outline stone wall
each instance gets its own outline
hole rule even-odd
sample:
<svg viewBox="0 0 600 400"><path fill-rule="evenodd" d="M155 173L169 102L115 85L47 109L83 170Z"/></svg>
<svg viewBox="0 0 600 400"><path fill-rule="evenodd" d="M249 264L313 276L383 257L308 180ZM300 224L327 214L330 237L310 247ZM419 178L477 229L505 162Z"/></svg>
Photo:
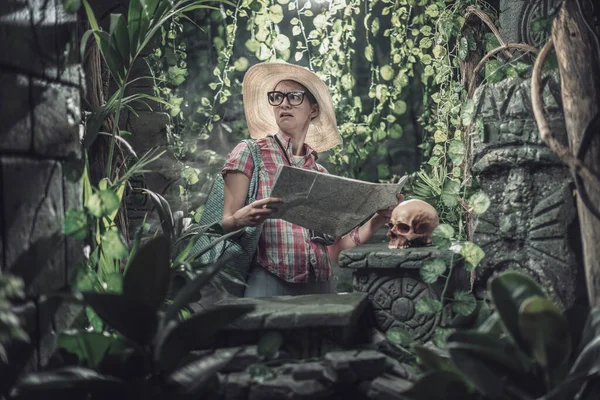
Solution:
<svg viewBox="0 0 600 400"><path fill-rule="evenodd" d="M80 98L82 87L82 74L77 54L71 42L76 26L76 17L64 13L61 0L5 0L0 3L0 122L0 263L0 271L22 277L26 285L27 300L14 307L31 339L31 344L16 342L8 349L9 365L0 365L0 397L23 369L37 368L46 362L55 345L56 333L69 325L76 310L39 296L65 287L81 253L81 244L63 236L62 232L65 210L80 206L79 174L81 170L80 121Z"/></svg>

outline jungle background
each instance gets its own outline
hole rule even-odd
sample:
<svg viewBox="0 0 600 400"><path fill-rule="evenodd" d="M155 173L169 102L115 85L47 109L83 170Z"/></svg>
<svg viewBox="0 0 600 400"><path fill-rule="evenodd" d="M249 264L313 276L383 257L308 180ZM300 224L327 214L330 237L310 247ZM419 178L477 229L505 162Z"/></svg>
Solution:
<svg viewBox="0 0 600 400"><path fill-rule="evenodd" d="M208 379L223 365L202 357L181 369L183 355L198 345L186 332L211 325L205 335L212 338L218 328L252 310L241 306L221 310L221 317L187 307L195 293L217 273L219 265L197 271L188 259L195 238L205 233L198 223L214 177L232 147L246 136L240 85L245 71L256 62L282 60L312 68L328 84L345 144L319 157L331 173L374 182L395 182L402 175L411 174L406 196L428 200L438 210L442 224L436 233L436 247L448 249L464 259L471 285L447 301L444 296L452 271L434 260L420 273L425 282L446 281L440 300L421 301L417 312L437 316L448 303L460 317L478 316L483 296L473 292L475 269L487 254L474 241L474 229L491 202L472 172L474 144L494 134L487 131L474 97L477 86L531 80L532 89L542 74L560 74L567 135L558 143L538 113L544 107L532 105L540 135L536 140L545 143L570 168L577 186L582 255L576 268L584 277L578 304L598 305L597 138L591 139L596 119L598 58L597 9L589 1L522 1L521 7L530 13L518 30L506 17L510 2L398 0L397 1L240 1L238 2L132 0L114 2L75 0L24 3L15 0L0 6L0 13L11 23L1 25L4 37L23 37L22 46L13 54L7 40L2 52L3 114L8 119L4 147L0 357L4 360L2 394L6 396L23 371L49 370L21 381L18 396L41 390L90 390L83 382L96 382L99 392L121 388L110 376L126 379L133 368L137 384L119 393L172 394L169 384L195 391L207 390ZM447 339L455 345L475 342L491 361L521 371L497 350L507 344L489 339L499 333L499 314L514 345L534 361L535 387L524 389L518 378L510 395L535 398L568 389L598 374L595 359L598 314L591 313L590 336L581 340L578 332L566 334L568 317L532 281L511 276L499 280L491 303L499 310L476 338L441 329L436 343L443 352ZM471 381L459 377L464 366L454 351L450 368L448 358L416 346L408 359L405 352L410 340L403 331L388 331L388 341L405 356L398 359L416 362L435 372L426 376L436 382L459 384L467 397L492 395L497 382L488 374ZM261 341L262 360L268 359L280 340L276 335ZM551 360L548 351L571 334L580 350L562 347ZM133 342L139 359L109 357ZM425 379L411 389L412 398L426 398ZM518 318L548 317L545 330ZM76 353L78 368L53 371ZM274 371L259 362L257 379L266 380ZM549 55L548 37L554 38L557 56ZM12 206L35 211L11 214ZM8 234L21 223L25 233Z"/></svg>

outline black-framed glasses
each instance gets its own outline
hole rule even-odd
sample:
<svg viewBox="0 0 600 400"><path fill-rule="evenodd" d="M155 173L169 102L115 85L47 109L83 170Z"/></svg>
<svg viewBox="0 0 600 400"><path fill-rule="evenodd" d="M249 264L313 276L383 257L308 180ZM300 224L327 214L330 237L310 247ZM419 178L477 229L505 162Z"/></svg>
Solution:
<svg viewBox="0 0 600 400"><path fill-rule="evenodd" d="M301 105L303 101L305 96L305 91L297 90L293 91L287 92L276 91L272 91L267 93L269 104L272 106L278 106L282 104L285 98L287 98L288 102L291 106L296 106Z"/></svg>

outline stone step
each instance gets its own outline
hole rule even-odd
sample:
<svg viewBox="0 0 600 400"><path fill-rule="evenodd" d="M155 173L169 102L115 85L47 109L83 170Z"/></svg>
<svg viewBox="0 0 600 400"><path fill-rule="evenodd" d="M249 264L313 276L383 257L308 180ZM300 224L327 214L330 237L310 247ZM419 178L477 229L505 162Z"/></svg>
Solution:
<svg viewBox="0 0 600 400"><path fill-rule="evenodd" d="M255 304L255 310L223 329L213 345L217 347L227 347L256 344L262 335L268 332L279 331L284 337L282 348L294 357L303 358L323 356L327 351L350 348L355 345L368 342L367 309L369 302L365 293L346 293L341 294L266 297L262 298L239 298L222 300L216 305Z"/></svg>

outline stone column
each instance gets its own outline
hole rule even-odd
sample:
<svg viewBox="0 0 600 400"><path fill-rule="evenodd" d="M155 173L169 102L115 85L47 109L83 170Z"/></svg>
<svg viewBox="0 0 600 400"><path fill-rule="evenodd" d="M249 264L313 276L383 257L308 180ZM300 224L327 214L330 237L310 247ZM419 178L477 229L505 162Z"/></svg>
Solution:
<svg viewBox="0 0 600 400"><path fill-rule="evenodd" d="M572 305L585 290L582 272L581 243L571 175L568 169L541 140L532 112L530 95L531 91L530 81L515 78L480 87L473 98L477 105L476 118L481 118L484 130L474 137L472 173L482 188L490 197L491 205L487 212L480 217L474 235L474 240L485 252L485 256L477 272L477 287L485 289L487 280L493 273L508 269L519 270L533 276L557 300L565 306ZM552 131L563 144L568 143L562 111L559 80L556 75L547 75L543 84L543 98L546 116Z"/></svg>
<svg viewBox="0 0 600 400"><path fill-rule="evenodd" d="M15 308L32 340L30 344L16 342L8 349L9 365L0 365L0 395L6 391L23 370L37 368L46 362L55 346L56 333L68 326L72 320L71 309L51 300L44 301L40 296L68 286L71 274L81 253L81 242L74 242L62 234L65 210L81 206L79 178L81 151L79 136L80 124L80 93L82 89L82 75L74 40L76 17L65 13L60 0L5 0L0 3L0 125L0 268L2 272L21 276L25 282L27 299Z"/></svg>

